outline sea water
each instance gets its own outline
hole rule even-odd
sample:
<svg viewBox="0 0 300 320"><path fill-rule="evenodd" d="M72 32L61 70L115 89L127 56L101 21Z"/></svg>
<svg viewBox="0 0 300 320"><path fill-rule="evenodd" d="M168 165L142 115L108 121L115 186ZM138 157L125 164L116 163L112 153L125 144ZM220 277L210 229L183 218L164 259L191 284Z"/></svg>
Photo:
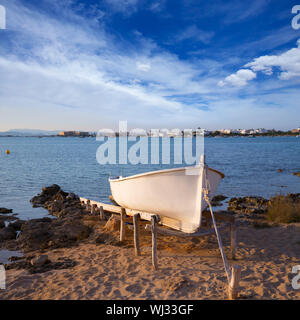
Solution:
<svg viewBox="0 0 300 320"><path fill-rule="evenodd" d="M154 170L172 168L180 165L169 164L109 165L100 165L96 159L96 152L101 143L94 138L60 137L0 137L0 207L12 208L19 218L23 219L38 218L46 215L47 211L41 207L33 209L29 201L34 195L41 192L42 188L55 183L61 186L63 190L77 194L91 199L109 203L110 188L108 180L109 176L125 176ZM300 139L295 137L258 137L254 138L242 137L206 137L205 142L205 149L206 161L209 166L224 173L225 177L219 186L217 193L232 197L253 195L267 198L278 193L300 193L300 178L291 174L295 171L300 171ZM12 152L8 155L4 154L6 149ZM280 168L283 172L276 172Z"/></svg>

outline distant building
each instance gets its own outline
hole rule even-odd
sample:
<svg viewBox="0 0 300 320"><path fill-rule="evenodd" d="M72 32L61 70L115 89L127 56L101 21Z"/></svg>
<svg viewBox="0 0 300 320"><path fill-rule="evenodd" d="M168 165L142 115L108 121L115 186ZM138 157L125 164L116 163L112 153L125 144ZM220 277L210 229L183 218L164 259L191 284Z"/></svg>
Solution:
<svg viewBox="0 0 300 320"><path fill-rule="evenodd" d="M300 127L296 128L298 129L294 129L293 128L292 133L299 133L300 131Z"/></svg>
<svg viewBox="0 0 300 320"><path fill-rule="evenodd" d="M81 137L85 137L89 136L89 132L72 131L61 131L60 133L59 131L59 136L72 137L80 136Z"/></svg>
<svg viewBox="0 0 300 320"><path fill-rule="evenodd" d="M266 133L269 131L263 128L259 128L259 129L254 130L257 131L255 132L261 134Z"/></svg>

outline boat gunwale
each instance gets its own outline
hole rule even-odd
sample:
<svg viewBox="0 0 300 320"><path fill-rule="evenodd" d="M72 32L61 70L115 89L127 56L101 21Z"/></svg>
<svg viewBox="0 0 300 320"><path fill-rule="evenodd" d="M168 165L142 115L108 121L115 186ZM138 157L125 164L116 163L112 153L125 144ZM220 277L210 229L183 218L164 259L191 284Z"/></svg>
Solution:
<svg viewBox="0 0 300 320"><path fill-rule="evenodd" d="M182 171L187 169L191 169L198 168L195 166L189 166L185 167L176 168L168 169L164 169L160 170L152 171L147 172L129 176L127 177L115 178L109 178L109 181L112 182L119 182L121 181L133 179L144 176L153 175L167 172ZM226 176L221 172L219 171L208 167L208 170L212 171L220 175L222 179Z"/></svg>

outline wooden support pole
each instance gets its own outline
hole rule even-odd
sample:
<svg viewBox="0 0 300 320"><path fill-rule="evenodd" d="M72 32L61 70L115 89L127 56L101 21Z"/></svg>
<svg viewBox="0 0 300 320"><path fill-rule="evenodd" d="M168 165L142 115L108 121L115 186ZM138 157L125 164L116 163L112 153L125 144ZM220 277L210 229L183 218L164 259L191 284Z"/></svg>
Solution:
<svg viewBox="0 0 300 320"><path fill-rule="evenodd" d="M235 221L232 221L230 224L231 241L231 258L234 259L236 258L236 252L237 240L236 233L237 235L236 225Z"/></svg>
<svg viewBox="0 0 300 320"><path fill-rule="evenodd" d="M105 216L103 206L100 206L99 211L100 220L105 220Z"/></svg>
<svg viewBox="0 0 300 320"><path fill-rule="evenodd" d="M92 204L91 209L91 214L94 215L95 215L97 206L96 204Z"/></svg>
<svg viewBox="0 0 300 320"><path fill-rule="evenodd" d="M86 210L89 211L91 210L90 200L87 200L86 205Z"/></svg>
<svg viewBox="0 0 300 320"><path fill-rule="evenodd" d="M133 218L134 232L134 242L135 254L136 256L140 256L141 254L140 248L139 235L139 225L140 215L138 214L134 214Z"/></svg>
<svg viewBox="0 0 300 320"><path fill-rule="evenodd" d="M86 208L86 205L84 201L81 201L81 204L83 208Z"/></svg>
<svg viewBox="0 0 300 320"><path fill-rule="evenodd" d="M125 208L121 208L121 215L120 232L120 241L124 241L125 239L125 226L126 212Z"/></svg>
<svg viewBox="0 0 300 320"><path fill-rule="evenodd" d="M152 216L151 220L152 224L152 263L154 270L157 270L158 266L157 265L157 218L156 216Z"/></svg>
<svg viewBox="0 0 300 320"><path fill-rule="evenodd" d="M231 277L229 285L229 299L235 299L238 297L239 285L241 271L241 267L238 265L233 265L231 271Z"/></svg>

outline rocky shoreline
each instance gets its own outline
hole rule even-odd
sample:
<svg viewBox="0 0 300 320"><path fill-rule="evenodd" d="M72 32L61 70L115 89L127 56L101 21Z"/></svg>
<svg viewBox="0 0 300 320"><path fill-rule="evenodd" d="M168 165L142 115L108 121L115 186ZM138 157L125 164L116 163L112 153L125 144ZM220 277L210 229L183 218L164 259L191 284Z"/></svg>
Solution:
<svg viewBox="0 0 300 320"><path fill-rule="evenodd" d="M77 262L61 257L59 261L50 261L44 253L48 250L52 250L76 246L83 242L100 244L99 243L110 244L119 246L122 245L114 233L109 231L119 231L118 221L113 221L108 214L106 217L109 222L101 221L97 215L93 215L81 205L79 197L72 193L66 193L57 185L53 185L48 187L43 188L41 193L33 197L30 201L33 207L41 207L46 208L51 216L38 219L24 220L18 219L11 209L0 208L0 248L15 251L21 251L24 255L22 258L18 257L10 257L11 263L4 265L8 269L25 269L32 273L45 272L52 269L69 268L73 267ZM278 225L266 221L266 215L268 208L269 200L259 197L249 196L240 198L232 198L228 200L228 207L226 213L235 216L238 221L250 224L255 227L260 228ZM214 207L220 206L227 197L222 195L217 195L211 200ZM294 201L300 201L300 194L291 194L287 196Z"/></svg>

